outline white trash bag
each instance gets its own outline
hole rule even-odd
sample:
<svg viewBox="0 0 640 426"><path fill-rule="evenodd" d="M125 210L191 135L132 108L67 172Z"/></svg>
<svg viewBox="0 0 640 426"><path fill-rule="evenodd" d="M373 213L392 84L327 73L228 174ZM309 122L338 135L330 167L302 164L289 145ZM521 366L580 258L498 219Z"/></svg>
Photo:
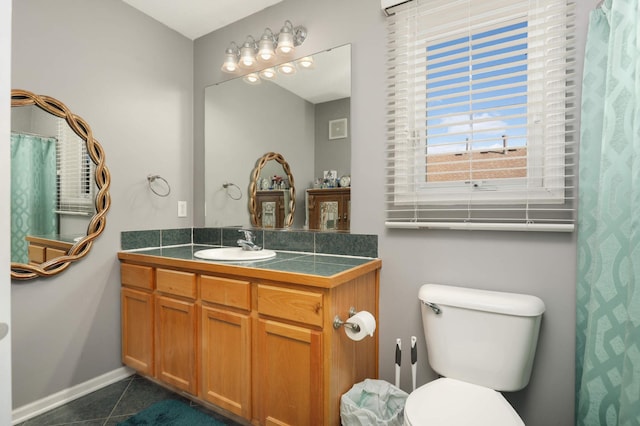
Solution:
<svg viewBox="0 0 640 426"><path fill-rule="evenodd" d="M402 426L404 421L404 407L408 394L395 386L383 380L365 379L364 382L357 383L347 392L341 396L340 413L342 426Z"/></svg>

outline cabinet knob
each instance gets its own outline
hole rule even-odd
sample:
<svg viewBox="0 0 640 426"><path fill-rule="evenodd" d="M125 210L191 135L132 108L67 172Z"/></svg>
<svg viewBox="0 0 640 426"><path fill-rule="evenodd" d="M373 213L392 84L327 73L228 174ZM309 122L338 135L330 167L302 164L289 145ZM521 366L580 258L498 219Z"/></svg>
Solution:
<svg viewBox="0 0 640 426"><path fill-rule="evenodd" d="M315 308L315 313L317 314L319 313L321 309L321 305L320 303L316 303Z"/></svg>

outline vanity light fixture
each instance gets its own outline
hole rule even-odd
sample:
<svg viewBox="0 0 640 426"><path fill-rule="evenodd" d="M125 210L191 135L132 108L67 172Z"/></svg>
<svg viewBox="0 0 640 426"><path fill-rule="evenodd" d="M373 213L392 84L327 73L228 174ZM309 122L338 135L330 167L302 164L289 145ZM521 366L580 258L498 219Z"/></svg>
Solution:
<svg viewBox="0 0 640 426"><path fill-rule="evenodd" d="M258 67L265 64L276 63L278 59L282 59L287 60L294 53L295 47L299 46L306 40L307 34L306 28L302 26L294 26L291 21L286 20L282 28L278 34L274 34L270 28L265 29L258 43L253 36L249 35L240 49L234 41L225 51L225 58L221 69L225 72L230 73L234 73L241 69L249 71L257 71Z"/></svg>
<svg viewBox="0 0 640 426"><path fill-rule="evenodd" d="M261 62L267 63L274 59L276 54L275 51L276 38L270 28L266 28L264 33L260 40L258 48L258 60Z"/></svg>
<svg viewBox="0 0 640 426"><path fill-rule="evenodd" d="M272 80L276 78L276 72L274 68L270 67L260 71L259 76L263 79L268 80Z"/></svg>
<svg viewBox="0 0 640 426"><path fill-rule="evenodd" d="M229 73L237 72L238 68L238 62L237 58L238 54L238 49L236 44L233 41L230 46L226 49L225 54L225 59L222 66L222 71Z"/></svg>
<svg viewBox="0 0 640 426"><path fill-rule="evenodd" d="M247 39L240 50L239 66L244 69L252 69L256 63L256 58L257 46L255 40L252 36L248 36Z"/></svg>
<svg viewBox="0 0 640 426"><path fill-rule="evenodd" d="M258 74L256 73L250 73L243 77L243 80L247 83L254 85L260 84L261 82L261 80Z"/></svg>
<svg viewBox="0 0 640 426"><path fill-rule="evenodd" d="M312 56L306 56L296 61L297 65L301 67L306 69L310 69L313 68L314 63L313 58Z"/></svg>
<svg viewBox="0 0 640 426"><path fill-rule="evenodd" d="M290 62L286 62L278 66L277 69L281 74L290 75L294 74L297 70L294 64Z"/></svg>

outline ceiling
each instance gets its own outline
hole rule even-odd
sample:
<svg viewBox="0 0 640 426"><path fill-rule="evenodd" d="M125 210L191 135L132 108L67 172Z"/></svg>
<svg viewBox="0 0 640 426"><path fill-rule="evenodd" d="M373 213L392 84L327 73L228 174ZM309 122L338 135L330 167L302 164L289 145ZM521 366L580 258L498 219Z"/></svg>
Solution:
<svg viewBox="0 0 640 426"><path fill-rule="evenodd" d="M283 0L182 0L178 1L172 0L122 0L126 3L146 14L183 35L193 40L211 32L282 1Z"/></svg>

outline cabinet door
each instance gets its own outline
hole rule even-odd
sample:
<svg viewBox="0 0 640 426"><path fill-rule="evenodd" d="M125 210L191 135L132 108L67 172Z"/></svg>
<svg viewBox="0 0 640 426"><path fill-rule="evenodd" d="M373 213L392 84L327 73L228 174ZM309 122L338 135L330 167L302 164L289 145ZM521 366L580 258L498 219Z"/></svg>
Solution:
<svg viewBox="0 0 640 426"><path fill-rule="evenodd" d="M140 291L127 288L122 288L121 293L121 315L122 337L122 362L128 366L143 374L153 375L153 295L149 292Z"/></svg>
<svg viewBox="0 0 640 426"><path fill-rule="evenodd" d="M342 208L341 211L342 220L340 222L340 230L350 230L350 218L351 214L350 209L351 206L350 201L350 194L348 194L343 196L341 204Z"/></svg>
<svg viewBox="0 0 640 426"><path fill-rule="evenodd" d="M202 398L225 409L245 418L251 418L250 403L251 399L250 386L251 375L250 362L250 319L248 315L202 306L201 322L202 326L201 343Z"/></svg>
<svg viewBox="0 0 640 426"><path fill-rule="evenodd" d="M259 412L260 424L269 426L274 425L282 426L287 425L297 426L302 425L324 425L322 405L323 392L322 381L322 337L320 332L300 327L272 321L260 319L258 327L258 348L255 353L259 356L255 391L259 396Z"/></svg>
<svg viewBox="0 0 640 426"><path fill-rule="evenodd" d="M196 348L196 341L197 327L194 303L164 296L156 296L155 307L155 317L156 327L155 331L156 377L160 380L193 394L197 393Z"/></svg>
<svg viewBox="0 0 640 426"><path fill-rule="evenodd" d="M258 226L265 228L282 228L284 224L284 196L281 190L275 192L259 193L257 196L258 222Z"/></svg>
<svg viewBox="0 0 640 426"><path fill-rule="evenodd" d="M318 196L319 224L319 229L323 231L328 230L336 230L341 229L340 223L341 221L341 207L340 198L332 199L327 198L322 200Z"/></svg>
<svg viewBox="0 0 640 426"><path fill-rule="evenodd" d="M350 230L350 189L342 189L308 190L308 210L309 228L326 231L335 230Z"/></svg>

